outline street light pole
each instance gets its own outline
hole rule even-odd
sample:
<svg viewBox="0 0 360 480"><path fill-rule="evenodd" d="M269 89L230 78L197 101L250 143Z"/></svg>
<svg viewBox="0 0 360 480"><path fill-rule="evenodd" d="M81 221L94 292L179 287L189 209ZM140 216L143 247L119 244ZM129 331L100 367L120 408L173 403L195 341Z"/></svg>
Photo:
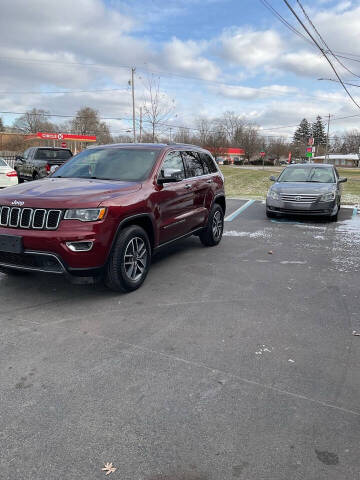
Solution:
<svg viewBox="0 0 360 480"><path fill-rule="evenodd" d="M132 95L132 100L133 118L133 142L136 143L136 136L135 117L135 98L134 79L134 74L136 69L133 67L132 66L131 73L131 77Z"/></svg>
<svg viewBox="0 0 360 480"><path fill-rule="evenodd" d="M328 125L327 130L326 147L325 160L329 159L328 158L329 141L329 137L330 121L331 116L329 113L328 118Z"/></svg>

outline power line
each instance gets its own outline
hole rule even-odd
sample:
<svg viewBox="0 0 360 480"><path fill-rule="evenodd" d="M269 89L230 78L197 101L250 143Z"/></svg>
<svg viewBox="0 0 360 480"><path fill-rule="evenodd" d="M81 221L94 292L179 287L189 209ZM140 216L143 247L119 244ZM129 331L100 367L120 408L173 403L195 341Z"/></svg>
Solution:
<svg viewBox="0 0 360 480"><path fill-rule="evenodd" d="M351 71L347 66L342 63L332 51L322 36L317 29L307 13L305 9L301 3L300 0L297 0L297 2L307 20L312 27L315 32L318 36L323 45L327 50L336 60L342 67L355 77L360 78L360 76Z"/></svg>
<svg viewBox="0 0 360 480"><path fill-rule="evenodd" d="M283 0L284 2L293 14L315 44L323 55L331 67L339 81L343 87L345 91L354 104L360 109L360 106L353 97L340 77L332 63L325 52L311 33L305 25L291 6L287 0Z"/></svg>
<svg viewBox="0 0 360 480"><path fill-rule="evenodd" d="M260 0L261 3L276 17L280 20L280 22L284 24L286 28L287 28L305 41L309 44L314 48L317 47L304 35L291 24L266 0ZM360 55L346 52L341 52L333 51L336 55L336 57L347 59L356 62L360 63L360 59L352 58L350 57L360 57ZM344 68L348 68L345 65Z"/></svg>

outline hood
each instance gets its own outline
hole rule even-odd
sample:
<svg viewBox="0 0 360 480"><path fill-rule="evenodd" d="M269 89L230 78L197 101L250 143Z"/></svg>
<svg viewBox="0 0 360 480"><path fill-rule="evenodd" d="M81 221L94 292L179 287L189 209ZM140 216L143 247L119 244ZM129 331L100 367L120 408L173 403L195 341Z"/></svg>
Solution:
<svg viewBox="0 0 360 480"><path fill-rule="evenodd" d="M278 193L295 194L307 194L320 195L332 191L337 188L335 183L322 183L300 182L279 182L275 183L271 189Z"/></svg>
<svg viewBox="0 0 360 480"><path fill-rule="evenodd" d="M4 189L0 193L0 205L11 205L15 202L24 202L23 207L46 208L77 208L96 207L106 200L127 195L141 189L141 183L91 179L69 178L46 178L40 180L28 182Z"/></svg>

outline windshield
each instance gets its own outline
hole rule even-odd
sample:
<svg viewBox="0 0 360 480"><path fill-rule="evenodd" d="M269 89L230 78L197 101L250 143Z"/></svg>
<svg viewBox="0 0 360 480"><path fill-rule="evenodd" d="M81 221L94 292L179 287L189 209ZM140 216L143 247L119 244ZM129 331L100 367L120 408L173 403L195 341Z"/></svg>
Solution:
<svg viewBox="0 0 360 480"><path fill-rule="evenodd" d="M42 148L44 149L38 149L35 156L35 159L42 160L66 160L72 156L71 152L68 150L58 149L60 150L52 149L48 149Z"/></svg>
<svg viewBox="0 0 360 480"><path fill-rule="evenodd" d="M74 157L56 171L51 177L76 178L93 178L107 180L130 181L141 181L147 178L153 168L157 155L158 151L154 150L109 148L98 148L84 151Z"/></svg>
<svg viewBox="0 0 360 480"><path fill-rule="evenodd" d="M0 158L0 167L8 166L7 165L7 164L4 159Z"/></svg>
<svg viewBox="0 0 360 480"><path fill-rule="evenodd" d="M307 167L301 167L291 168L291 167L285 169L279 177L277 181L280 182L301 182L324 183L335 183L335 179L333 170L330 166L329 168L323 167L315 167L311 168Z"/></svg>

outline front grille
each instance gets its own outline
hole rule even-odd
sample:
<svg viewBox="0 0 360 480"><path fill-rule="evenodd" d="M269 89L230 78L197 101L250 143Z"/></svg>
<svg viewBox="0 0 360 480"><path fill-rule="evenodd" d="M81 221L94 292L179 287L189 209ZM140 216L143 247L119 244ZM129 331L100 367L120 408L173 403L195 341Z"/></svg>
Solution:
<svg viewBox="0 0 360 480"><path fill-rule="evenodd" d="M280 196L282 200L287 202L304 203L312 203L318 200L319 196L318 195L308 194L287 194L281 193Z"/></svg>
<svg viewBox="0 0 360 480"><path fill-rule="evenodd" d="M296 209L289 209L283 208L273 207L272 206L271 211L282 213L286 213L294 215L316 215L329 214L329 210L323 209L310 209L306 210Z"/></svg>
<svg viewBox="0 0 360 480"><path fill-rule="evenodd" d="M53 209L34 209L26 207L25 208L2 206L0 209L0 226L14 228L49 230L55 230L58 228L62 215L62 211Z"/></svg>
<svg viewBox="0 0 360 480"><path fill-rule="evenodd" d="M4 252L0 251L0 265L11 267L17 267L19 268L37 271L43 271L53 273L63 273L64 269L62 265L58 259L53 255L48 254L28 253L19 254Z"/></svg>

